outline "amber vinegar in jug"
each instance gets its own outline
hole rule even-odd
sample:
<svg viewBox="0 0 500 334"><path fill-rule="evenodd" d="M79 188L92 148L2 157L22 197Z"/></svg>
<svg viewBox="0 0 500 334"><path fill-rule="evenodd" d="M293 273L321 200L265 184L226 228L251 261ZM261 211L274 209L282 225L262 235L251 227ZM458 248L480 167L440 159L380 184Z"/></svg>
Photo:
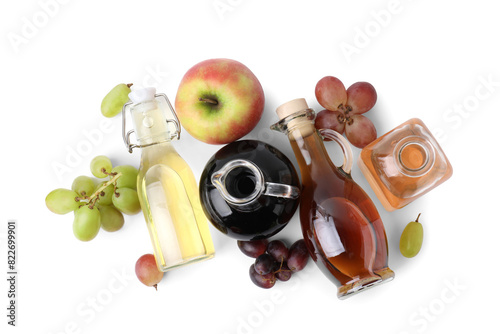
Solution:
<svg viewBox="0 0 500 334"><path fill-rule="evenodd" d="M382 221L374 204L361 187L357 185L351 177L352 155L349 145L342 136L331 130L321 130L321 135L340 144L344 153L344 164L340 169L332 163L324 146L323 139L314 127L314 112L308 108L304 99L296 99L278 107L277 112L281 119L272 128L286 133L298 162L302 178L302 191L300 205L300 218L303 235L311 257L325 274L338 286L338 298L345 298L374 285L391 280L395 274L388 267L388 252L386 235Z"/></svg>

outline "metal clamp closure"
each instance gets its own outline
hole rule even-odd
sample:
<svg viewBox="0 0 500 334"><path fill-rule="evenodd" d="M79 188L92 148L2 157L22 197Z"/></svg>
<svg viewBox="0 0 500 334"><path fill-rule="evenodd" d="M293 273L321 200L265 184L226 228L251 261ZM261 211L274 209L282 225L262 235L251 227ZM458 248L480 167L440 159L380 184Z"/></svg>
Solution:
<svg viewBox="0 0 500 334"><path fill-rule="evenodd" d="M168 98L165 94L155 94L155 99L163 99L164 101L160 100L160 103L166 102L174 118L172 119L166 119L166 124L172 123L175 127L175 131L171 134L169 139L163 140L161 141L143 145L131 143L130 139L130 135L136 131L132 130L126 131L126 113L130 106L133 105L133 102L128 102L123 106L121 114L122 114L122 137L127 148L130 154L132 153L134 148L142 148L150 146L156 144L180 139L181 128L179 120Z"/></svg>

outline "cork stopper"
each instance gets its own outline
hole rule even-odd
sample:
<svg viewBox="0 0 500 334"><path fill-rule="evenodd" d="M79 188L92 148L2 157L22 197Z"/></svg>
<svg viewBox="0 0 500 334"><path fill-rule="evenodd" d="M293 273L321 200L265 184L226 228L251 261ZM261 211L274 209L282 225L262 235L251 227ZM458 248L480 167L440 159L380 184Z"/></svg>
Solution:
<svg viewBox="0 0 500 334"><path fill-rule="evenodd" d="M280 120L285 118L292 114L309 108L305 99L303 98L298 98L285 103L276 108L276 112Z"/></svg>

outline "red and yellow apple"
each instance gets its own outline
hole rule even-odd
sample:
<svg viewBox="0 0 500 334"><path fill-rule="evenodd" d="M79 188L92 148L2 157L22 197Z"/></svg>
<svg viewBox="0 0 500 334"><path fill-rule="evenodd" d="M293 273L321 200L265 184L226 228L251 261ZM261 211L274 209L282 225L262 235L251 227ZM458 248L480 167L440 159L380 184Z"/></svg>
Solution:
<svg viewBox="0 0 500 334"><path fill-rule="evenodd" d="M226 144L237 140L250 132L258 123L262 115L265 101L263 89L256 76L244 65L237 61L229 59L209 59L195 65L187 71L180 83L175 100L175 109L182 125L193 137L203 142L211 144Z"/></svg>

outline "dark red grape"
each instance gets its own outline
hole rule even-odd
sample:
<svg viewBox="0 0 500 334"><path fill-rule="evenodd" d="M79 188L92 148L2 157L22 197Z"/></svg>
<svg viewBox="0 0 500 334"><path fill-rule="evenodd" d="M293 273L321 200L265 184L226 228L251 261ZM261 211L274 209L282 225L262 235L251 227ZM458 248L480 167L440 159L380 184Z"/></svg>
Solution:
<svg viewBox="0 0 500 334"><path fill-rule="evenodd" d="M258 274L255 269L253 263L250 268L249 273L251 279L254 284L262 288L268 289L274 286L276 281L276 277L275 276L272 272L265 275Z"/></svg>
<svg viewBox="0 0 500 334"><path fill-rule="evenodd" d="M317 115L315 121L315 125L316 129L330 129L335 131L341 134L344 132L345 126L345 116L343 111L335 110L337 111L327 110L321 110ZM327 140L329 139L324 139Z"/></svg>
<svg viewBox="0 0 500 334"><path fill-rule="evenodd" d="M288 267L286 263L283 263L281 266L275 273L276 278L281 281L288 281L291 277L293 273Z"/></svg>
<svg viewBox="0 0 500 334"><path fill-rule="evenodd" d="M273 270L276 266L275 262L276 262L272 256L266 253L262 254L258 257L256 259L254 264L255 270L258 274L264 275L269 273L273 271Z"/></svg>
<svg viewBox="0 0 500 334"><path fill-rule="evenodd" d="M359 148L363 148L377 138L377 134L376 129L373 123L366 117L362 115L351 115L349 120L346 124L346 136L350 143L355 146Z"/></svg>
<svg viewBox="0 0 500 334"><path fill-rule="evenodd" d="M303 269L306 265L309 259L309 255L304 239L300 239L293 244L292 245L289 250L289 254L287 264L291 271L297 272Z"/></svg>
<svg viewBox="0 0 500 334"><path fill-rule="evenodd" d="M288 261L287 260L289 251L286 245L280 240L272 240L267 246L267 253L271 255L276 261L280 263Z"/></svg>
<svg viewBox="0 0 500 334"><path fill-rule="evenodd" d="M246 255L253 258L257 258L260 255L265 253L268 242L268 240L266 239L260 239L262 240L246 241L238 240L237 243L240 250Z"/></svg>
<svg viewBox="0 0 500 334"><path fill-rule="evenodd" d="M370 83L366 82L356 82L350 86L347 90L347 104L351 109L350 114L361 114L366 112L373 108L376 102L377 98L377 94L375 89Z"/></svg>
<svg viewBox="0 0 500 334"><path fill-rule="evenodd" d="M147 286L152 286L156 289L158 284L163 277L164 273L158 270L155 259L154 255L150 254L145 254L138 259L135 266L135 271L138 278L141 282Z"/></svg>

